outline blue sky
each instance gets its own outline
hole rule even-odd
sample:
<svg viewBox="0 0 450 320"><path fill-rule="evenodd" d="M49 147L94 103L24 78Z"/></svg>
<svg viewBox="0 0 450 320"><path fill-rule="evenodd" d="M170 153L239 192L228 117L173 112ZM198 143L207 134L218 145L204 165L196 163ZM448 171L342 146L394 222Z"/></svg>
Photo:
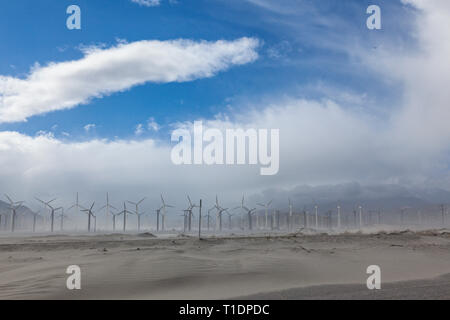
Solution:
<svg viewBox="0 0 450 320"><path fill-rule="evenodd" d="M0 172L0 187L24 199L36 196L36 190L46 191L41 196L68 197L83 189L87 198L103 199L106 191L128 197L152 195L157 203L161 192L171 198L184 199L187 189L193 196L213 199L216 193L233 200L245 194L260 194L277 188L292 190L299 185L321 186L351 183L450 188L449 162L450 140L449 111L450 53L450 6L447 0L426 1L422 0L371 1L361 0L211 0L205 1L161 0L159 6L145 7L129 0L31 1L18 0L0 3L0 167L9 169ZM258 166L176 166L170 159L171 133L175 127L201 119L208 128L280 128L280 168L275 176L260 176ZM75 3L81 8L82 30L66 30L66 7ZM369 4L379 4L382 14L382 30L367 30L366 10ZM149 118L160 130L147 129ZM144 131L138 136L134 130L141 123ZM211 188L211 178L218 182Z"/></svg>
<svg viewBox="0 0 450 320"><path fill-rule="evenodd" d="M0 130L12 130L32 135L39 131L54 131L55 136L60 137L63 131L71 134L71 139L127 137L133 136L135 126L151 117L165 128L171 123L179 121L191 121L197 118L210 118L221 112L227 112L229 105L243 107L248 104L264 103L278 96L321 97L322 93L304 87L320 83L357 94L367 94L374 100L386 101L385 96L395 96L391 87L387 86L340 47L349 43L364 47L376 46L405 32L401 27L387 35L384 30L373 32L365 27L366 16L365 11L370 1L284 1L285 7L281 14L276 7L268 8L249 1L161 1L161 6L151 7L141 6L128 0L106 1L55 1L47 0L36 2L20 0L0 4L0 36L3 48L0 52L0 74L24 78L36 61L43 66L50 62L59 62L83 58L80 46L103 44L108 47L116 44L119 38L127 41L185 39L214 41L219 39L232 40L242 37L255 37L264 44L258 49L259 57L254 63L233 67L210 78L181 83L147 84L136 86L126 91L113 94L72 109L30 117L27 122L0 124ZM82 30L69 30L65 27L66 9L69 4L78 4L82 12ZM398 23L398 15L405 14L398 3L377 1L383 8L390 7L383 16L383 29ZM91 123L97 127L87 135L83 127ZM162 138L168 138L167 130L162 130Z"/></svg>

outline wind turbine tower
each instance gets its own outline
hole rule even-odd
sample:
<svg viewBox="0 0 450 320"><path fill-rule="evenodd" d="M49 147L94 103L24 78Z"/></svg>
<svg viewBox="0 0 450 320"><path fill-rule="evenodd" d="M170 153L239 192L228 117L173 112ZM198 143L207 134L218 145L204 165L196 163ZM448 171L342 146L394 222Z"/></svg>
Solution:
<svg viewBox="0 0 450 320"><path fill-rule="evenodd" d="M54 224L55 212L58 210L62 209L62 207L54 208L50 203L56 200L56 198L46 202L38 198L36 198L37 200L46 206L50 208L51 212L51 232L55 231L54 230Z"/></svg>
<svg viewBox="0 0 450 320"><path fill-rule="evenodd" d="M166 204L163 198L162 194L161 193L162 209L162 225L161 223L162 231L166 230L165 229L165 222L166 212L167 214L166 208L173 208L174 206Z"/></svg>
<svg viewBox="0 0 450 320"><path fill-rule="evenodd" d="M270 200L269 202L265 204L260 203L256 204L262 207L264 207L265 211L265 228L267 231L268 227L268 211L271 204L273 200Z"/></svg>
<svg viewBox="0 0 450 320"><path fill-rule="evenodd" d="M22 205L24 201L20 201L16 202L12 201L12 200L9 196L5 194L5 197L8 199L9 203L9 207L11 211L11 232L14 232L15 230L15 223L17 214L16 210L20 208Z"/></svg>
<svg viewBox="0 0 450 320"><path fill-rule="evenodd" d="M129 203L135 205L135 213L137 217L138 223L138 231L140 231L141 221L141 216L145 214L146 213L139 213L139 205L147 198L143 197L140 201L137 202L127 201Z"/></svg>

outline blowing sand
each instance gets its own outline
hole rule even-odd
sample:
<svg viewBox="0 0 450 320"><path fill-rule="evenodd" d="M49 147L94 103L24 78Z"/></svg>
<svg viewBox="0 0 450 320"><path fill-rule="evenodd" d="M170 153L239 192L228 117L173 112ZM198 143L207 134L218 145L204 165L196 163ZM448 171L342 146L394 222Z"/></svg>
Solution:
<svg viewBox="0 0 450 320"><path fill-rule="evenodd" d="M450 278L445 274L450 274L450 232L436 231L328 235L324 234L307 234L209 237L203 240L185 236L154 237L150 234L130 235L126 234L94 235L0 237L0 299L226 299L242 297L260 299L284 299L425 298L450 299ZM366 289L366 268L370 265L381 266L382 289L376 292ZM67 290L65 269L70 265L80 265L82 290Z"/></svg>

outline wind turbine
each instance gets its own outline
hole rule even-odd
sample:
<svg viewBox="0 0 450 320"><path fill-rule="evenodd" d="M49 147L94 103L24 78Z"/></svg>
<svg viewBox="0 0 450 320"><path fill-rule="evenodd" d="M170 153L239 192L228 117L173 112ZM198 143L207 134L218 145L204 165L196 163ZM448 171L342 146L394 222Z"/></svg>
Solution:
<svg viewBox="0 0 450 320"><path fill-rule="evenodd" d="M123 227L123 231L126 231L126 222L127 212L128 214L132 214L134 213L126 209L126 204L124 201L124 207L123 211L122 211L116 215L118 215L123 214L124 216Z"/></svg>
<svg viewBox="0 0 450 320"><path fill-rule="evenodd" d="M270 200L269 202L265 204L261 203L257 203L257 205L258 205L265 208L265 229L268 229L268 211L271 204L273 200Z"/></svg>
<svg viewBox="0 0 450 320"><path fill-rule="evenodd" d="M160 208L156 209L157 219L157 232L159 231L159 227L160 225L159 220L160 222L160 216L162 208L161 206Z"/></svg>
<svg viewBox="0 0 450 320"><path fill-rule="evenodd" d="M51 212L51 232L55 231L54 230L54 220L55 216L54 216L56 211L62 209L62 207L55 208L49 204L57 199L55 198L51 200L46 202L36 197L34 198L46 206L50 208Z"/></svg>
<svg viewBox="0 0 450 320"><path fill-rule="evenodd" d="M359 204L359 224L361 229L363 225L362 207L361 204L360 206Z"/></svg>
<svg viewBox="0 0 450 320"><path fill-rule="evenodd" d="M11 232L14 232L15 230L15 224L16 214L17 216L16 210L21 207L24 201L20 201L16 202L12 201L12 200L6 193L5 196L8 200L10 202L9 207L11 211L12 214L11 219Z"/></svg>
<svg viewBox="0 0 450 320"><path fill-rule="evenodd" d="M68 219L69 217L68 216L64 214L64 208L61 208L62 213L57 217L61 219L60 222L60 231L63 231L64 225L64 219L66 218Z"/></svg>
<svg viewBox="0 0 450 320"><path fill-rule="evenodd" d="M145 214L146 213L139 213L139 205L147 198L145 197L141 199L141 200L137 202L127 201L129 203L135 205L135 213L137 217L138 223L138 231L140 231L140 227L141 223L140 222L141 216Z"/></svg>
<svg viewBox="0 0 450 320"><path fill-rule="evenodd" d="M36 223L37 217L42 217L39 215L39 211L35 212L32 212L33 216L33 224L32 231L35 232L36 227Z"/></svg>
<svg viewBox="0 0 450 320"><path fill-rule="evenodd" d="M337 206L337 217L338 215L337 228L340 229L341 229L341 207L339 203Z"/></svg>
<svg viewBox="0 0 450 320"><path fill-rule="evenodd" d="M293 206L290 198L288 199L289 203L289 220L288 229L291 230L292 230L292 222L293 210Z"/></svg>
<svg viewBox="0 0 450 320"><path fill-rule="evenodd" d="M81 211L86 213L88 216L88 232L92 231L91 230L91 217L92 217L96 218L95 217L92 210L95 204L95 202L93 202L89 209L82 209ZM95 231L95 228L94 229Z"/></svg>
<svg viewBox="0 0 450 320"><path fill-rule="evenodd" d="M315 209L315 223L316 229L317 231L319 227L318 214L318 206L316 203L314 207Z"/></svg>
<svg viewBox="0 0 450 320"><path fill-rule="evenodd" d="M166 208L173 208L174 206L166 204L163 198L163 197L161 193L162 209L162 231L166 230L165 229L165 220L166 212Z"/></svg>
<svg viewBox="0 0 450 320"><path fill-rule="evenodd" d="M189 215L188 216L188 231L191 231L192 220L193 214L193 208L198 207L200 207L195 204L193 204L189 196L187 196L187 197L189 204L188 208L185 210L187 210Z"/></svg>
<svg viewBox="0 0 450 320"><path fill-rule="evenodd" d="M228 226L229 230L232 230L232 216L235 214L230 213L227 209L226 212L228 215Z"/></svg>
<svg viewBox="0 0 450 320"><path fill-rule="evenodd" d="M210 226L210 212L215 209L215 207L211 207L213 208L208 209L207 218L207 229L209 232Z"/></svg>
<svg viewBox="0 0 450 320"><path fill-rule="evenodd" d="M303 212L304 228L308 228L308 210L307 212L306 207L304 207Z"/></svg>
<svg viewBox="0 0 450 320"><path fill-rule="evenodd" d="M99 212L104 209L106 209L106 220L111 214L111 208L115 210L117 210L114 206L110 205L109 200L109 194L107 191L106 196L106 204L97 210L97 212ZM113 224L114 222L114 214L113 216ZM78 195L77 196L78 198Z"/></svg>
<svg viewBox="0 0 450 320"><path fill-rule="evenodd" d="M241 206L239 207L237 207L233 209L238 209L240 208L246 211L247 213L248 220L249 230L252 230L252 216L256 210L256 208L249 209L249 208L244 205L244 196L242 197Z"/></svg>
<svg viewBox="0 0 450 320"><path fill-rule="evenodd" d="M83 207L79 205L79 196L77 191L76 194L76 202L66 210L69 211L73 208L76 208L77 210L76 214L78 215L80 211L80 208L84 209Z"/></svg>
<svg viewBox="0 0 450 320"><path fill-rule="evenodd" d="M219 231L222 231L222 214L223 212L228 210L228 208L222 208L219 204L218 200L218 196L216 194L216 202L215 204L210 210L216 209L217 211L217 215L216 224L219 223Z"/></svg>
<svg viewBox="0 0 450 320"><path fill-rule="evenodd" d="M111 214L113 218L113 231L117 230L116 229L116 216L119 216L123 213L121 212L116 213L112 212L111 212Z"/></svg>
<svg viewBox="0 0 450 320"><path fill-rule="evenodd" d="M442 222L442 226L445 226L445 218L446 206L443 204L440 205L441 209L441 214Z"/></svg>
<svg viewBox="0 0 450 320"><path fill-rule="evenodd" d="M180 216L183 216L183 233L185 233L187 228L187 221L189 213L189 210L185 209L182 209L184 210L180 210L184 213Z"/></svg>

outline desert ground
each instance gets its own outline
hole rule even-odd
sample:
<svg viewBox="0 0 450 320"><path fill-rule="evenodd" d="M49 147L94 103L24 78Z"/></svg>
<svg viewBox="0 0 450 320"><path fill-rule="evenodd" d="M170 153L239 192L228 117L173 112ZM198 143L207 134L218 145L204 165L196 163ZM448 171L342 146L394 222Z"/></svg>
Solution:
<svg viewBox="0 0 450 320"><path fill-rule="evenodd" d="M12 236L4 234L0 236L0 299L241 299L450 299L450 230L411 231L401 231L330 234L301 231L288 234L268 234L262 233L250 235L226 234L220 236L206 235L201 241L195 235L171 234L154 236L150 233L124 234L18 235ZM66 285L66 268L70 265L78 265L81 269L81 290L67 290ZM369 265L378 265L381 269L381 290L368 290L366 286L366 270Z"/></svg>

